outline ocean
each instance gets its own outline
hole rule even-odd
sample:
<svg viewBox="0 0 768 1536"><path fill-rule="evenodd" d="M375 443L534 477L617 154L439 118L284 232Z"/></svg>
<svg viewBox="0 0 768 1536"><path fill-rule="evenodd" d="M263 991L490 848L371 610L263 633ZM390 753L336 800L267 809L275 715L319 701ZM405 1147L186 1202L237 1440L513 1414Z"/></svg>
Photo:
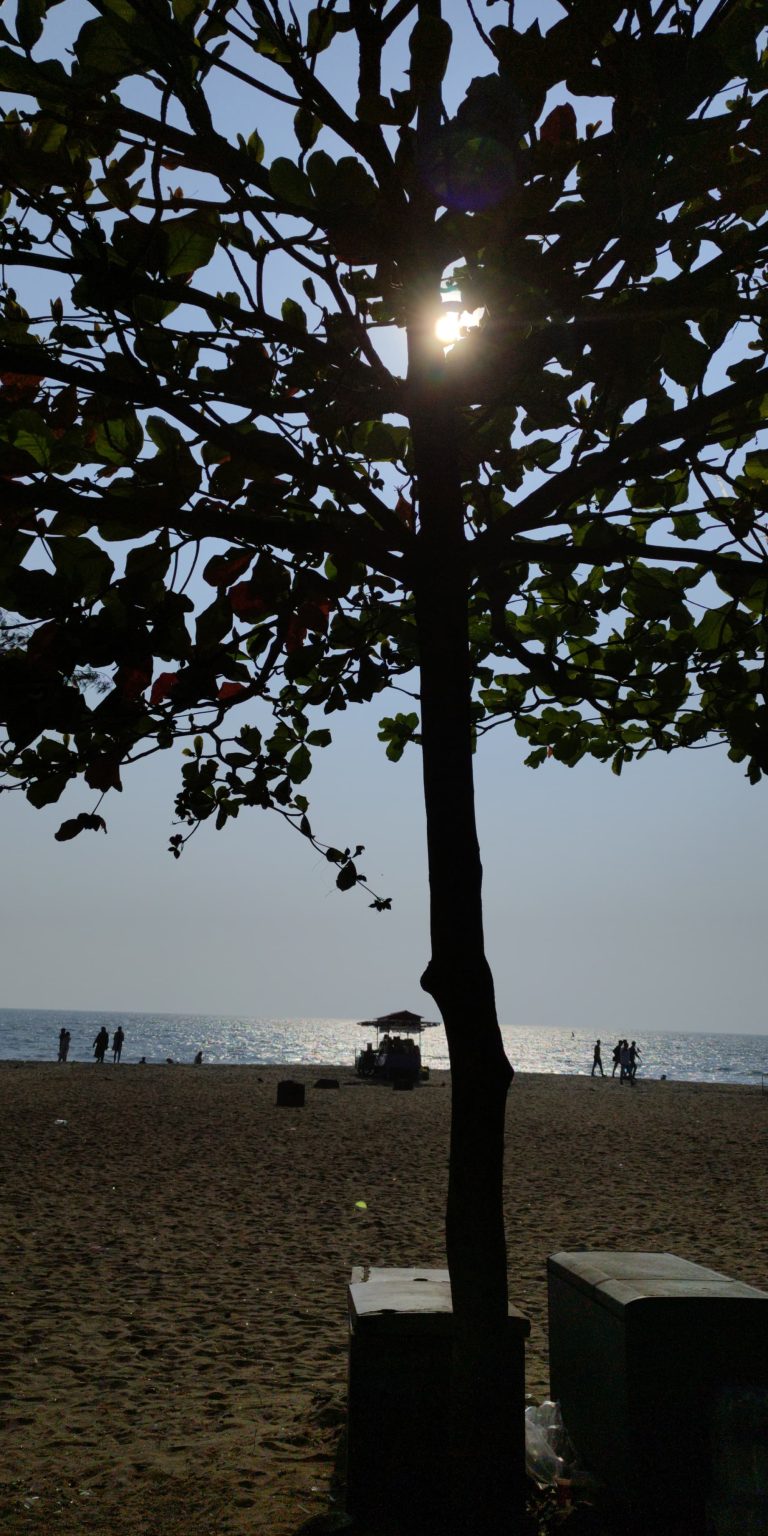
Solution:
<svg viewBox="0 0 768 1536"><path fill-rule="evenodd" d="M71 1030L70 1062L91 1062L93 1039L103 1024L112 1035L120 1024L125 1032L123 1063L175 1061L191 1063L199 1050L206 1064L265 1064L353 1065L356 1051L376 1036L352 1020L328 1018L267 1018L218 1015L77 1012L0 1009L0 1060L56 1061L61 1027ZM639 1077L721 1083L768 1084L768 1035L649 1032L637 1041L641 1051ZM594 1034L568 1029L505 1025L502 1031L508 1056L517 1071L586 1075L591 1071ZM449 1067L444 1029L440 1026L424 1032L421 1042L423 1064L441 1070ZM609 1076L613 1041L603 1041L603 1065Z"/></svg>

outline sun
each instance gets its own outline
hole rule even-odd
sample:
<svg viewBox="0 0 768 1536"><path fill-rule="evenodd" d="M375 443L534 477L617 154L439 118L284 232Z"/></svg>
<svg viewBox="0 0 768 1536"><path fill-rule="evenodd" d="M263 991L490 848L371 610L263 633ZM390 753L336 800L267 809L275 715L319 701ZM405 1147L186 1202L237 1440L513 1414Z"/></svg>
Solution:
<svg viewBox="0 0 768 1536"><path fill-rule="evenodd" d="M435 333L438 341L445 347L452 346L461 338L461 315L458 309L452 306L445 306L444 313L436 320Z"/></svg>
<svg viewBox="0 0 768 1536"><path fill-rule="evenodd" d="M435 325L435 335L440 344L447 350L463 340L471 330L477 327L484 314L483 307L471 311L463 310L455 303L446 303Z"/></svg>

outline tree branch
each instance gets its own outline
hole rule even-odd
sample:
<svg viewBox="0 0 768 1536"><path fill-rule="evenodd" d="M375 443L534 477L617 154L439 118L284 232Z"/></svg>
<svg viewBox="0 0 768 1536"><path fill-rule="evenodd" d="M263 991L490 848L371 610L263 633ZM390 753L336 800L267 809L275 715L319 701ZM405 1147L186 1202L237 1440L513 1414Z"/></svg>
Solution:
<svg viewBox="0 0 768 1536"><path fill-rule="evenodd" d="M736 407L761 398L768 392L768 368L763 368L746 379L737 381L709 395L702 396L685 406L661 416L647 416L626 428L610 446L581 460L574 468L562 470L552 481L538 487L477 538L472 546L473 558L479 564L497 559L504 553L505 545L522 531L543 526L555 510L591 499L597 492L620 486L625 478L629 459L638 459L667 443L683 440L687 450L693 442L700 447L707 446L716 419L732 413ZM740 431L743 424L736 420L732 430Z"/></svg>

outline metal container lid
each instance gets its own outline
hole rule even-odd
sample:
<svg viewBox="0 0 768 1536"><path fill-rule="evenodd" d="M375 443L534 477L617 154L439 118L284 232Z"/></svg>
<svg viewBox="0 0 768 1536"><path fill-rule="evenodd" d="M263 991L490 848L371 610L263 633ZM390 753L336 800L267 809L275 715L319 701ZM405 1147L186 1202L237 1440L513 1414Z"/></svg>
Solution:
<svg viewBox="0 0 768 1536"><path fill-rule="evenodd" d="M666 1302L683 1301L719 1302L734 1300L768 1302L768 1293L741 1282L733 1280L719 1272L668 1253L595 1251L585 1250L574 1252L558 1252L547 1259L548 1275L592 1296L596 1303L620 1313L629 1305L647 1302Z"/></svg>

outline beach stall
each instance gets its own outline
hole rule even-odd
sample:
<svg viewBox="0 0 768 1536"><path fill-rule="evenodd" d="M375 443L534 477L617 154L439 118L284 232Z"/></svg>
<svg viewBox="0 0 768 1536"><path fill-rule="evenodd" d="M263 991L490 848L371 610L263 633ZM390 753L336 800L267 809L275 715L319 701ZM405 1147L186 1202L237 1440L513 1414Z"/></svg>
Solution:
<svg viewBox="0 0 768 1536"><path fill-rule="evenodd" d="M356 1056L355 1069L359 1077L400 1087L411 1087L421 1080L423 1070L421 1050L414 1037L420 1037L424 1030L438 1027L436 1023L426 1021L420 1016L407 1010L401 1010L358 1023L358 1027L376 1030L376 1043L369 1042Z"/></svg>

